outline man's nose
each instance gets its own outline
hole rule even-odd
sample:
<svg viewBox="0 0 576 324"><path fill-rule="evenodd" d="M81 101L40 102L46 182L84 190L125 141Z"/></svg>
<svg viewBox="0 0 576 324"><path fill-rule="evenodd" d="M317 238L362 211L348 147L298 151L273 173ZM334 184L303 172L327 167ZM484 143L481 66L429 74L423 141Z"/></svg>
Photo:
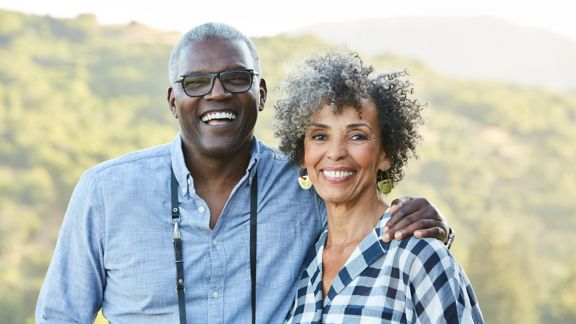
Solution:
<svg viewBox="0 0 576 324"><path fill-rule="evenodd" d="M231 94L229 91L227 91L223 84L222 80L218 77L216 77L213 82L213 86L211 90L206 96L207 97L214 97L216 98L222 96L227 96Z"/></svg>

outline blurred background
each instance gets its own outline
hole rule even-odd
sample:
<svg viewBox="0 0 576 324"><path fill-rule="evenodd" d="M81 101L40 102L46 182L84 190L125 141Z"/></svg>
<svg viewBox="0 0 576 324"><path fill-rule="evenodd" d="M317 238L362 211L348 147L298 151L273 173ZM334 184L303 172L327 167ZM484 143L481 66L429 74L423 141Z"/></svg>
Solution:
<svg viewBox="0 0 576 324"><path fill-rule="evenodd" d="M385 1L294 1L284 4L249 1L244 3L219 1L219 13L209 4L183 4L170 0L149 7L138 2L76 1L61 6L60 1L0 0L0 323L34 323L33 314L37 295L47 268L70 194L81 173L92 165L127 152L170 141L179 129L166 104L168 52L186 29L208 20L229 23L250 35L260 52L264 75L270 91L266 108L259 118L256 136L271 145L277 142L272 133L276 86L292 64L308 54L339 47L357 51L380 72L407 71L414 84L415 96L428 103L418 159L409 162L405 178L390 195L390 199L406 194L427 197L443 212L458 235L452 250L472 281L487 323L576 323L576 73L576 24L565 1L529 2L521 1L467 3L465 8L456 1L407 1L402 4ZM98 324L107 322L99 315Z"/></svg>

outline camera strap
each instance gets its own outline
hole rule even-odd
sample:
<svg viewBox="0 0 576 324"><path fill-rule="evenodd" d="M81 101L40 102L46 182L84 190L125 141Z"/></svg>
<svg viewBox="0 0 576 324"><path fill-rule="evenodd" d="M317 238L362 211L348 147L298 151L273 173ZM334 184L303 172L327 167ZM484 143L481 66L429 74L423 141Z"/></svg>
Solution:
<svg viewBox="0 0 576 324"><path fill-rule="evenodd" d="M181 221L179 209L178 196L178 183L172 168L171 171L171 218L174 225L173 238L173 242L175 255L176 273L176 289L178 297L178 303L180 324L186 324L186 315L185 292L182 245L182 240L179 226ZM251 182L250 217L250 264L251 286L251 306L252 324L256 323L256 262L257 216L257 174L256 171Z"/></svg>

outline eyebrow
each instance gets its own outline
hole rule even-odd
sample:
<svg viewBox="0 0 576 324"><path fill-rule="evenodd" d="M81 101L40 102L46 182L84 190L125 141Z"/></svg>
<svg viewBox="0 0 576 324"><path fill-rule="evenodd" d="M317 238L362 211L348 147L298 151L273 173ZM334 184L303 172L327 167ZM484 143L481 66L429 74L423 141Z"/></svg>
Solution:
<svg viewBox="0 0 576 324"><path fill-rule="evenodd" d="M254 72L256 72L254 68L249 68L242 66L237 66L233 67L230 67L225 69L218 72L212 72L200 70L201 71L188 71L181 75L185 75L204 74L215 74L224 72L235 71L254 70Z"/></svg>
<svg viewBox="0 0 576 324"><path fill-rule="evenodd" d="M368 123L354 123L346 126L346 128L351 129L361 127L366 127L372 129ZM320 123L312 122L310 124L309 122L309 127L324 128L330 128L328 125Z"/></svg>
<svg viewBox="0 0 576 324"><path fill-rule="evenodd" d="M330 128L327 125L319 123L311 122L310 122L308 126L310 127L323 128Z"/></svg>

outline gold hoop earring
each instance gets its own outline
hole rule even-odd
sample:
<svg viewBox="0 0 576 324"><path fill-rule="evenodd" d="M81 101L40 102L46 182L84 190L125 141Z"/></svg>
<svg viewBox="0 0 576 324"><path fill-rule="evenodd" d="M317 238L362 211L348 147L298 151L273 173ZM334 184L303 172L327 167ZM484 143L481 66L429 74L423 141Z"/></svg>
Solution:
<svg viewBox="0 0 576 324"><path fill-rule="evenodd" d="M312 187L312 183L310 180L308 175L300 175L301 169L298 172L298 182L301 188L305 190L307 190L311 188Z"/></svg>
<svg viewBox="0 0 576 324"><path fill-rule="evenodd" d="M377 176L377 187L379 192L383 194L387 194L391 192L394 187L393 181L392 180L389 176L389 175L388 171L384 172L379 172Z"/></svg>

